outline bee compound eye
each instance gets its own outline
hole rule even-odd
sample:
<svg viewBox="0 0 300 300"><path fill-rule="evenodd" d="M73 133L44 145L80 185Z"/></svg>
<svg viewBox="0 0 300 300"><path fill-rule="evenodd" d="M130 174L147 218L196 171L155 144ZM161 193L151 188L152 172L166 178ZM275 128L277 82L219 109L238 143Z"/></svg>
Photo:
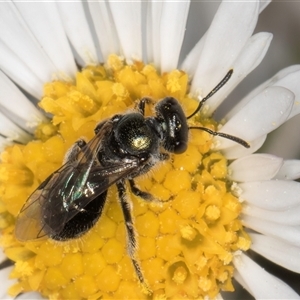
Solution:
<svg viewBox="0 0 300 300"><path fill-rule="evenodd" d="M156 107L156 111L158 116L161 120L164 130L164 134L163 138L164 142L164 148L168 151L177 154L183 153L187 149L188 135L188 129L187 120L182 108L178 101L172 97L167 97L162 100L158 103Z"/></svg>

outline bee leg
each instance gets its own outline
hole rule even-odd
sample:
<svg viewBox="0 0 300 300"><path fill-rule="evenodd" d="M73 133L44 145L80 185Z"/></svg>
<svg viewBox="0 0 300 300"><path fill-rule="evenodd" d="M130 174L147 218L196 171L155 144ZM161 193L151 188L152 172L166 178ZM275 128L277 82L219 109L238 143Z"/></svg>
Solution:
<svg viewBox="0 0 300 300"><path fill-rule="evenodd" d="M167 153L160 153L159 156L159 161L164 161L169 159L170 157L171 156Z"/></svg>
<svg viewBox="0 0 300 300"><path fill-rule="evenodd" d="M230 135L225 133L214 131L208 128L204 127L194 127L192 126L188 128L191 129L199 129L209 133L210 134L214 136L219 136L233 141L240 144L246 148L250 148L250 144L243 140L235 136Z"/></svg>
<svg viewBox="0 0 300 300"><path fill-rule="evenodd" d="M101 128L105 125L106 121L101 121L103 122L98 123L94 129L94 131L96 135L100 132Z"/></svg>
<svg viewBox="0 0 300 300"><path fill-rule="evenodd" d="M143 97L145 98L142 98L139 102L137 106L137 109L144 117L145 113L145 105L150 103L152 102L151 98L147 97Z"/></svg>
<svg viewBox="0 0 300 300"><path fill-rule="evenodd" d="M145 289L146 289L147 293L151 293L145 281L144 276L141 269L138 261L136 258L136 250L138 245L137 244L136 233L134 227L132 215L131 210L131 206L127 199L126 192L125 182L124 180L120 180L120 181L116 183L118 191L118 196L119 202L121 206L124 217L125 224L127 233L127 250L129 255L131 259L137 276L140 282Z"/></svg>
<svg viewBox="0 0 300 300"><path fill-rule="evenodd" d="M68 149L65 155L63 160L63 164L67 163L65 162L76 160L76 158L78 154L87 143L84 139L79 139Z"/></svg>
<svg viewBox="0 0 300 300"><path fill-rule="evenodd" d="M143 191L140 190L136 185L133 179L129 179L129 182L132 193L137 196L140 197L146 201L154 201L154 197L150 193Z"/></svg>
<svg viewBox="0 0 300 300"><path fill-rule="evenodd" d="M134 181L135 180L129 179L130 187L133 194L137 196L150 203L154 203L159 204L165 203L170 201L172 200L167 200L163 201L159 199L153 197L153 195L147 192L143 191L140 190L136 185Z"/></svg>

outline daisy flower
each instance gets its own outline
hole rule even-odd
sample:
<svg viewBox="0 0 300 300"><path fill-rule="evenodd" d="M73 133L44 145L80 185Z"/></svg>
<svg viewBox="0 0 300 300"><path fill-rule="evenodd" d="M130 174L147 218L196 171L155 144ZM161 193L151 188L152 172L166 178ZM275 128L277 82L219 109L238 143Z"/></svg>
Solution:
<svg viewBox="0 0 300 300"><path fill-rule="evenodd" d="M299 184L300 163L296 160L286 160L269 154L255 153L264 143L269 133L300 112L299 66L291 66L281 71L248 94L219 122L212 118L214 112L243 79L260 64L270 45L272 34L264 32L253 33L260 13L267 5L268 1L222 2L205 34L181 62L180 57L191 2L141 2L7 2L0 4L0 119L1 162L0 167L0 219L2 255L1 286L1 298L10 297L65 299L135 299L222 298L221 291L234 292L233 278L238 281L254 298L276 298L295 299L300 297L295 290L282 280L268 272L251 258L255 253L294 273L300 273ZM109 187L99 219L85 234L75 239L50 237L28 239L20 234L32 230L29 235L33 235L36 229L30 222L20 223L19 213L27 199L37 189L42 191L46 178L62 166L64 160L70 160L70 147L81 138L94 141L96 124L117 114L131 113L141 98L152 99L145 101L145 116L153 115L153 107L168 96L177 99L184 112L190 127L187 149L182 154L171 154L170 158L156 164L148 174L134 178L137 188L159 200L150 203L137 196L133 184L125 189L133 208L122 210L131 212L138 246L125 250L131 227L125 224L117 189L115 184ZM202 101L222 80L227 73L226 81L206 102ZM37 220L37 231L44 224L41 216L37 219L37 212L30 211L32 220ZM203 105L199 113L193 114L201 101ZM40 196L38 205L44 205L44 200ZM242 140L249 144L248 148L240 144ZM192 128L205 127L209 132ZM212 133L223 132L226 138ZM81 212L88 212L88 204ZM241 139L234 141L228 135ZM71 224L72 219L62 225Z"/></svg>

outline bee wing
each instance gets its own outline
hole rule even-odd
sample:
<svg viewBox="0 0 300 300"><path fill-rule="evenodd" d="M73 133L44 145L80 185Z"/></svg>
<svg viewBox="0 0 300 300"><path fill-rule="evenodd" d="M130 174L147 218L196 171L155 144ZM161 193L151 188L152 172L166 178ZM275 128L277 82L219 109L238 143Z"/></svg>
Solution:
<svg viewBox="0 0 300 300"><path fill-rule="evenodd" d="M74 198L85 185L91 169L94 163L102 141L103 137L111 131L113 122L105 121L99 125L100 129L92 140L81 149L78 146L78 151L75 156L67 160L63 166L52 174L30 195L20 212L16 221L16 225L15 234L18 239L22 241L35 239L47 235L46 232L51 232L51 228L42 221L45 217L49 217L47 211L52 207L57 210L55 215L60 219L61 225L56 225L53 230L60 230L64 225L68 218L67 211ZM50 212L50 225L52 215Z"/></svg>
<svg viewBox="0 0 300 300"><path fill-rule="evenodd" d="M92 169L88 177L87 183L85 186L86 192L83 193L82 196L76 199L71 209L69 209L68 213L64 215L64 224L73 218L80 211L84 210L85 206L86 206L92 201L107 190L110 186L114 184L120 180L129 176L132 172L136 171L137 166L137 160L133 160L125 163L121 162L108 166L99 166L92 168ZM49 217L54 220L58 220L59 224L61 224L62 216L59 215L59 207L53 206L52 213ZM106 199L103 200L105 203Z"/></svg>
<svg viewBox="0 0 300 300"><path fill-rule="evenodd" d="M53 173L43 182L40 185L29 197L23 206L17 218L16 223L15 234L17 238L21 241L31 240L42 237L46 235L43 229L44 226L42 221L44 217L45 212L45 208L50 200L52 204L56 199L57 205L55 205L62 217L62 221L64 220L62 202L59 198L64 188L64 181L67 176L73 171L74 167L72 163L67 163L59 169ZM59 191L56 197L53 197L53 191Z"/></svg>
<svg viewBox="0 0 300 300"><path fill-rule="evenodd" d="M104 192L113 184L119 180L127 176L138 167L137 160L126 160L126 162L121 161L106 167L100 165L96 159L98 153L101 146L101 142L104 136L109 133L112 128L112 122L108 121L102 124L101 129L91 141L78 152L75 159L73 157L68 161L59 169L48 177L32 194L28 199L21 210L17 219L15 233L17 238L21 241L33 240L46 236L50 236L61 232L67 222L71 219L89 203Z"/></svg>
<svg viewBox="0 0 300 300"><path fill-rule="evenodd" d="M76 200L74 205L67 211L62 202L59 196L49 203L48 194L49 194L45 188L38 188L29 198L21 210L17 219L15 233L17 238L21 241L33 240L38 239L56 234L62 231L66 223L71 219L88 204L108 189L113 184L119 180L130 175L134 171L135 171L138 164L134 161L126 163L121 163L107 167L98 166L92 169L88 177L87 183L84 188L89 190L90 194L84 194ZM50 189L55 187L57 189L61 187L61 184L56 185L55 183L60 180L59 169L57 172L53 173L46 186ZM51 177L57 177L56 180ZM64 168L62 170L64 173Z"/></svg>

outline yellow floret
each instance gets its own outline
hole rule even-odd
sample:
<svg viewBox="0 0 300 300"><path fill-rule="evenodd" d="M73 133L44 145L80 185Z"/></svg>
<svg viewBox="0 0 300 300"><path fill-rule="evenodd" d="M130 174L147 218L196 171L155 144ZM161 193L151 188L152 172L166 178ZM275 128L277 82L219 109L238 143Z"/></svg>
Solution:
<svg viewBox="0 0 300 300"><path fill-rule="evenodd" d="M98 291L98 288L95 282L95 280L93 276L83 275L78 278L75 281L74 286L75 284L75 289L78 293L81 298L87 298L91 295L92 295Z"/></svg>
<svg viewBox="0 0 300 300"><path fill-rule="evenodd" d="M122 278L118 275L117 268L117 267L112 266L108 265L101 271L99 275L96 276L96 285L97 283L99 289L105 292L111 292L116 291L120 283L121 279Z"/></svg>
<svg viewBox="0 0 300 300"><path fill-rule="evenodd" d="M82 274L83 274L84 270L83 265L83 258L81 254L79 253L68 253L63 259L61 264L60 265L60 269L63 275L70 280L75 278Z"/></svg>
<svg viewBox="0 0 300 300"><path fill-rule="evenodd" d="M108 264L113 264L117 263L122 259L124 246L123 244L115 239L111 239L103 246L102 251L102 253L105 260Z"/></svg>
<svg viewBox="0 0 300 300"><path fill-rule="evenodd" d="M157 236L159 228L159 222L157 217L153 212L149 211L144 214L140 216L137 217L135 222L137 230L139 231L142 236L155 237Z"/></svg>
<svg viewBox="0 0 300 300"><path fill-rule="evenodd" d="M170 159L156 164L149 173L135 179L138 188L153 195L156 201L151 203L131 194L129 184L127 188L128 203L132 204L132 216L137 237L134 257L145 278L145 284L140 283L128 252L128 238L122 210L118 199L116 186L112 185L108 190L104 208L95 226L81 237L73 241L56 242L46 237L37 241L19 242L14 235L15 218L28 197L45 179L62 165L65 154L77 140L84 137L88 141L95 135L94 129L97 124L107 118L134 110L139 98L148 97L154 103L145 106L145 116L153 116L155 103L164 97L169 96L177 98L187 115L192 114L199 102L189 96L189 79L187 74L178 70L160 75L153 65L144 65L140 61L128 66L117 55L111 55L106 65L88 67L77 73L75 83L54 82L44 85L44 96L39 105L48 113L54 114L50 123L40 124L36 131L36 139L25 145L14 145L6 148L1 155L0 174L0 212L1 244L7 257L16 263L10 276L19 280L8 290L11 295L34 290L51 299L84 299L88 300L105 299L200 299L216 297L221 290L233 291L231 280L233 273L232 259L234 251L250 249L250 240L238 218L242 208L241 204L229 189L232 184L227 178L227 160L222 154L211 150L212 136L200 130L190 130L187 150L179 155L170 155ZM191 126L204 126L216 130L218 123L199 114L190 120ZM153 292L151 296L146 286Z"/></svg>
<svg viewBox="0 0 300 300"><path fill-rule="evenodd" d="M185 225L180 228L180 233L182 237L183 238L189 241L195 240L193 239L196 237L197 233L197 231L189 225Z"/></svg>
<svg viewBox="0 0 300 300"><path fill-rule="evenodd" d="M181 284L186 280L188 273L186 269L182 266L179 267L175 269L174 274L172 280L176 283Z"/></svg>
<svg viewBox="0 0 300 300"><path fill-rule="evenodd" d="M67 284L69 280L65 277L59 268L55 267L52 267L48 268L44 277L44 282L48 289L54 290L59 288L61 285L65 285Z"/></svg>
<svg viewBox="0 0 300 300"><path fill-rule="evenodd" d="M167 173L166 178L164 182L164 187L165 187L170 190L170 191L174 196L178 193L183 190L189 190L191 186L191 176L188 171L184 170L171 170L171 171Z"/></svg>

